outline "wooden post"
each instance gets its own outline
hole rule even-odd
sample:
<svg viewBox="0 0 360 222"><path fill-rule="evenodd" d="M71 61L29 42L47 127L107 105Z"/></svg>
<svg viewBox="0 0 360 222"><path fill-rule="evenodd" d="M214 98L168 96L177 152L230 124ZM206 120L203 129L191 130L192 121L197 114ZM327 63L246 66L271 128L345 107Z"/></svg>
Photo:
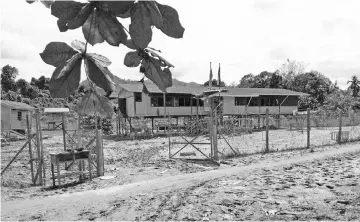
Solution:
<svg viewBox="0 0 360 222"><path fill-rule="evenodd" d="M343 111L339 110L339 126L338 139L338 143L341 144L342 142L342 112Z"/></svg>
<svg viewBox="0 0 360 222"><path fill-rule="evenodd" d="M100 128L99 130L97 126L96 129L96 143L97 161L97 176L103 176L104 174L104 159L103 155L102 138L102 132Z"/></svg>
<svg viewBox="0 0 360 222"><path fill-rule="evenodd" d="M64 147L64 151L66 151L66 136L65 121L65 116L63 113L62 118L62 125L63 139ZM80 114L79 117L80 119Z"/></svg>
<svg viewBox="0 0 360 222"><path fill-rule="evenodd" d="M215 109L214 116L215 122L213 128L213 146L214 160L217 161L218 159L218 152L217 135L217 124L218 126L217 113Z"/></svg>
<svg viewBox="0 0 360 222"><path fill-rule="evenodd" d="M267 107L266 112L266 147L265 152L268 153L269 151L269 110Z"/></svg>
<svg viewBox="0 0 360 222"><path fill-rule="evenodd" d="M132 131L132 127L131 118L129 118L129 119L130 132L129 132L131 135Z"/></svg>
<svg viewBox="0 0 360 222"><path fill-rule="evenodd" d="M196 110L197 120L198 122L199 118L199 98L197 98Z"/></svg>
<svg viewBox="0 0 360 222"><path fill-rule="evenodd" d="M33 164L32 149L31 144L31 140L29 143L29 151L30 165L31 173L32 183L35 184L34 177ZM31 136L31 126L29 120L29 115L27 115L26 118L27 124L27 128L28 132L27 134L29 139Z"/></svg>
<svg viewBox="0 0 360 222"><path fill-rule="evenodd" d="M258 129L260 129L260 120L261 116L260 118L261 110L261 100L259 96L258 101L259 112L258 115Z"/></svg>
<svg viewBox="0 0 360 222"><path fill-rule="evenodd" d="M280 129L280 123L281 109L281 105L279 105L278 116L278 127L276 128Z"/></svg>
<svg viewBox="0 0 360 222"><path fill-rule="evenodd" d="M213 133L213 102L212 98L208 98L210 99L210 115L209 132L209 137L211 145L211 157L215 156L214 155L213 150L214 150L213 146L214 148Z"/></svg>
<svg viewBox="0 0 360 222"><path fill-rule="evenodd" d="M78 124L78 133L77 137L78 141L77 146L78 149L82 147L82 139L81 124L81 116L79 113Z"/></svg>
<svg viewBox="0 0 360 222"><path fill-rule="evenodd" d="M37 162L38 160L37 169L38 167L37 171L39 175L39 180L41 186L43 184L42 175L42 166L41 153L40 130L40 122L39 113L39 109L36 109L35 114L36 112L36 136L37 154Z"/></svg>
<svg viewBox="0 0 360 222"><path fill-rule="evenodd" d="M164 107L164 118L166 118L166 93L163 93L163 97Z"/></svg>
<svg viewBox="0 0 360 222"><path fill-rule="evenodd" d="M41 158L41 162L43 170L43 181L42 185L45 186L46 184L46 164L44 162L44 151L43 138L41 125L40 118L39 116L39 126L40 142Z"/></svg>
<svg viewBox="0 0 360 222"><path fill-rule="evenodd" d="M151 125L152 129L151 127L152 131L152 135L154 132L153 133L154 129L154 117L151 117Z"/></svg>
<svg viewBox="0 0 360 222"><path fill-rule="evenodd" d="M310 123L311 125L310 118L310 108L308 108L307 111L307 147L309 150L310 146L310 131L311 127ZM312 147L310 151L313 152L313 148Z"/></svg>

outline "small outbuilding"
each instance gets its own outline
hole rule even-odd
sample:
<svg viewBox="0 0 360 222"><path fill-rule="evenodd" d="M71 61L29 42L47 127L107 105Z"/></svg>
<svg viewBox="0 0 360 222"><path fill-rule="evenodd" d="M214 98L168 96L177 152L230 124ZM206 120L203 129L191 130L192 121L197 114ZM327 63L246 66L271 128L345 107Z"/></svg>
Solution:
<svg viewBox="0 0 360 222"><path fill-rule="evenodd" d="M1 130L2 132L12 130L17 131L21 131L25 132L27 129L27 122L26 117L28 114L29 118L29 122L31 123L32 112L34 112L35 108L25 103L11 101L1 100Z"/></svg>

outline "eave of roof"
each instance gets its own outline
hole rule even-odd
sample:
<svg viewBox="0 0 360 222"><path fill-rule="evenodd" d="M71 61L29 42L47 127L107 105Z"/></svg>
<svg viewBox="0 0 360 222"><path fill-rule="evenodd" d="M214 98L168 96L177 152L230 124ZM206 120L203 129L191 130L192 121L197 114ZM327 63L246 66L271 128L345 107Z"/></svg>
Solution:
<svg viewBox="0 0 360 222"><path fill-rule="evenodd" d="M251 97L268 96L272 95L277 96L309 96L309 94L298 92L293 91L285 89L265 88L239 88L223 87L219 88L215 87L212 91L221 90L221 91L226 90L227 92L220 95L226 97ZM170 94L191 94L197 96L197 97L205 95L208 90L209 92L209 87L199 87L177 86L173 86L168 88L166 93ZM110 98L117 98L122 90L125 90L129 92L143 92L143 83L131 83L129 84L119 84L117 89L110 95ZM154 84L144 83L147 89L151 93L164 93Z"/></svg>
<svg viewBox="0 0 360 222"><path fill-rule="evenodd" d="M13 101L1 100L1 105L3 105L12 109L21 110L26 110L31 111L35 110L35 108L25 103L17 102Z"/></svg>

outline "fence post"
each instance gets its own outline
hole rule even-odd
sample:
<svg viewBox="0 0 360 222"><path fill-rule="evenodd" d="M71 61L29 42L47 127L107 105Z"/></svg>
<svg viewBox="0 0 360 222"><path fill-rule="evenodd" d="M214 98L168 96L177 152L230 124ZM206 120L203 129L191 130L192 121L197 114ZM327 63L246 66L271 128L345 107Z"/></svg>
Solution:
<svg viewBox="0 0 360 222"><path fill-rule="evenodd" d="M29 145L29 150L30 164L31 174L32 182L35 186L34 176L33 161L32 151L31 142L32 141L30 141L28 145ZM29 115L26 115L27 127L28 132L27 133L29 139L31 136L31 128L32 128L30 124L29 117Z"/></svg>
<svg viewBox="0 0 360 222"><path fill-rule="evenodd" d="M265 152L268 153L269 151L269 110L267 107L266 112L266 147Z"/></svg>
<svg viewBox="0 0 360 222"><path fill-rule="evenodd" d="M342 140L342 112L340 109L339 114L339 126L338 139L338 143L341 144Z"/></svg>
<svg viewBox="0 0 360 222"><path fill-rule="evenodd" d="M36 139L37 153L37 157L38 165L37 163L38 170L37 168L37 173L39 176L39 181L40 185L43 185L43 176L42 157L40 139L41 141L40 133L41 127L40 123L41 124L39 115L39 109L36 109L35 113L36 115ZM37 178L37 175L34 177Z"/></svg>
<svg viewBox="0 0 360 222"><path fill-rule="evenodd" d="M308 108L307 111L307 147L309 150L310 146L310 130L311 126L310 123L311 125L310 118L310 108ZM311 148L310 151L313 152L313 148Z"/></svg>
<svg viewBox="0 0 360 222"><path fill-rule="evenodd" d="M101 129L98 129L97 125L96 128L96 142L97 160L97 176L103 176L104 174L104 161L103 154L102 137L101 133L102 135Z"/></svg>
<svg viewBox="0 0 360 222"><path fill-rule="evenodd" d="M215 121L215 125L213 127L213 144L214 160L217 161L218 159L218 151L217 136L217 132L218 128L217 126L218 122L216 110L214 114L215 115L214 117Z"/></svg>

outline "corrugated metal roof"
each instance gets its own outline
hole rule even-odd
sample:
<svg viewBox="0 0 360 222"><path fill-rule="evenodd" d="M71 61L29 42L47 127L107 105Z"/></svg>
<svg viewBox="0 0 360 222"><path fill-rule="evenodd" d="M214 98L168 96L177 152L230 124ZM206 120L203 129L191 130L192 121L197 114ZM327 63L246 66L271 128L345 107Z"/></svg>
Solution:
<svg viewBox="0 0 360 222"><path fill-rule="evenodd" d="M27 110L31 111L36 109L35 108L25 103L17 102L13 101L1 100L1 105L4 105L12 109L23 110Z"/></svg>
<svg viewBox="0 0 360 222"><path fill-rule="evenodd" d="M224 96L250 97L252 96L257 97L261 95L279 95L308 96L308 94L289 90L285 89L267 88L239 88L225 87L221 87L222 91L224 88L227 92L220 93ZM191 94L199 96L210 88L202 86L196 87L190 86L192 87L186 86L174 86L167 88L167 93ZM120 91L125 90L131 92L142 92L143 88L142 83L131 83L127 84L119 84L114 92L109 96L112 98L117 98ZM163 93L155 84L148 83L144 83L150 93ZM212 88L215 90L218 90L217 86Z"/></svg>
<svg viewBox="0 0 360 222"><path fill-rule="evenodd" d="M66 113L70 112L69 109L70 108L44 108L44 112L47 113Z"/></svg>

